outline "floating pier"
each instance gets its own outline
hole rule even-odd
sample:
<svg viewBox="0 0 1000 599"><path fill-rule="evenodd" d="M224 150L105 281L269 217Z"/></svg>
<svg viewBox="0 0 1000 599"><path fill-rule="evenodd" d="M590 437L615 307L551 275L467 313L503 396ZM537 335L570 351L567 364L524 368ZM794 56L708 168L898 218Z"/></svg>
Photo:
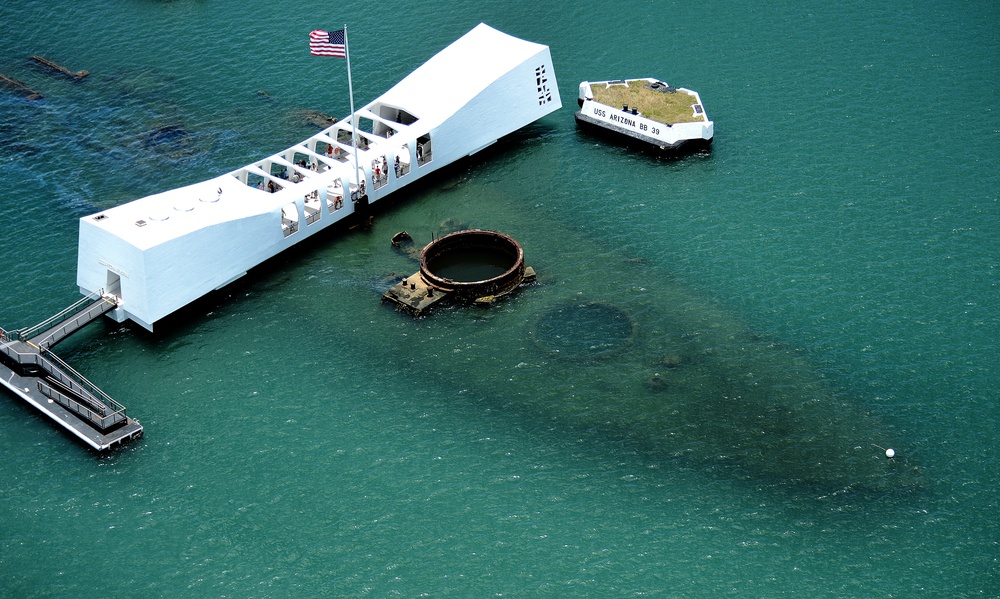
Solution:
<svg viewBox="0 0 1000 599"><path fill-rule="evenodd" d="M96 450L103 451L141 436L143 429L137 420L128 417L124 406L113 399L51 352L51 347L81 328L117 307L116 298L101 291L84 298L44 322L31 328L8 331L0 328L0 383Z"/></svg>
<svg viewBox="0 0 1000 599"><path fill-rule="evenodd" d="M90 74L88 70L71 71L56 63L43 57L34 54L31 59L53 71L66 76L77 80L81 80Z"/></svg>

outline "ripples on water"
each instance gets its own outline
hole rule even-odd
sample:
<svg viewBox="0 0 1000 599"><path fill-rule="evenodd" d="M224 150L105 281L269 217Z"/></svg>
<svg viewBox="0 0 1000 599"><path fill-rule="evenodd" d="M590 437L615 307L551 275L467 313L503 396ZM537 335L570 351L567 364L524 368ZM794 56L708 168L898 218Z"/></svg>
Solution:
<svg viewBox="0 0 1000 599"><path fill-rule="evenodd" d="M447 11L382 3L350 17L356 97L362 104L478 21L551 45L565 108L498 149L461 165L379 215L373 233L354 232L305 248L237 283L151 334L111 323L96 325L58 348L60 355L126 404L148 429L144 441L98 459L15 400L0 409L6 490L0 497L2 588L18 596L81 595L94 589L196 595L590 595L935 596L996 594L994 380L996 257L996 149L991 136L956 136L955 124L981 118L982 131L1000 131L988 90L998 49L986 20L943 7L789 6L706 12L671 5L626 27L607 28L607 12L538 4L518 9L455 4ZM309 60L303 43L310 28L337 28L344 16L250 5L150 1L46 7L44 1L0 8L0 22L21 24L0 37L0 71L43 89L46 99L34 103L0 89L0 214L9 230L1 261L9 283L0 325L19 326L41 320L73 301L77 219L108 206L224 172L294 143L314 131L299 119L303 110L346 114L345 61ZM385 277L416 268L387 245L392 233L405 228L425 242L448 220L509 232L522 243L541 283L486 313L452 309L417 322L391 312L376 300ZM571 123L576 84L581 79L650 75L699 90L717 127L712 155L664 162L594 141ZM757 460L780 445L781 418L807 413L819 439L857 408L860 422L873 414L899 442L900 463L923 468L923 489L869 493L790 482L791 468L824 460L785 448L788 469ZM789 371L765 376L833 390L831 403L766 415L716 402L700 410L667 387L733 388L734 381L698 379L682 354L652 352L682 327L721 343L770 348ZM81 83L50 77L27 63L34 52L93 74ZM643 324L627 342L610 347L622 330L587 307L608 306ZM541 324L551 304L585 311L556 328ZM706 430L735 441L750 464L733 464ZM584 348L600 354L581 361L551 354ZM619 19L650 8L616 4ZM689 429L662 426L671 409Z"/></svg>

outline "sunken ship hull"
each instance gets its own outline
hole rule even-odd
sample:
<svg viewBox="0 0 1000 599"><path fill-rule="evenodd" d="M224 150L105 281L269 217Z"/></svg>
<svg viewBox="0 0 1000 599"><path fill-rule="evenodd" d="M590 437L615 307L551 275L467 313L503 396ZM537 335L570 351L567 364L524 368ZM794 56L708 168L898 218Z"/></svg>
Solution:
<svg viewBox="0 0 1000 599"><path fill-rule="evenodd" d="M491 308L450 308L416 320L401 316L352 343L379 344L379 350L396 354L398 363L415 390L429 390L481 417L508 419L527 434L565 436L587 445L627 448L647 463L702 473L711 478L747 481L750 485L804 492L813 496L921 488L925 485L911 458L906 440L862 398L834 384L804 353L748 325L740 316L686 284L666 267L631 255L576 228L565 227L556 214L538 206L540 196L558 191L539 185L530 197L518 197L488 182L467 193L470 203L489 205L487 216L479 209L464 213L452 190L448 210L458 227L499 226L516 237L539 274L535 283ZM415 213L408 230L440 236L451 232ZM533 151L533 162L558 164L558 158ZM887 459L883 447L900 451L894 459ZM384 258L399 272L399 258Z"/></svg>

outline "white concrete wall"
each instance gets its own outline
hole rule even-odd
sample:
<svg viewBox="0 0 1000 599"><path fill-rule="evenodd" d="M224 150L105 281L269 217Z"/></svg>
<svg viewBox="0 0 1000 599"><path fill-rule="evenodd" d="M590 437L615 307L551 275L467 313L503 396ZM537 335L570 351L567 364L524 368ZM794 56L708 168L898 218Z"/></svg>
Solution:
<svg viewBox="0 0 1000 599"><path fill-rule="evenodd" d="M114 318L130 318L152 330L153 323L197 299L245 274L248 270L355 212L346 187L344 208L331 214L325 206L319 221L307 226L303 211L303 197L308 186L292 185L272 195L251 189L228 174L205 182L157 194L103 212L108 218L96 222L93 215L81 219L78 264L78 285L85 294L106 287L109 269L120 276L122 303ZM421 120L366 152L359 152L358 165L365 171L367 195L372 202L419 178L473 152L561 107L558 89L548 47L526 43L480 27L479 36L501 40L525 53L527 59L500 76L462 105L437 103L437 114L419 115ZM387 184L376 191L370 179L372 159L384 153L391 172L395 153L403 143L409 144L411 172L397 182L392 173ZM432 161L422 168L416 165L416 139L432 128ZM294 201L299 218L299 230L285 238L281 225L281 208ZM535 68L545 66L550 101L539 104ZM147 219L150 214L170 215L168 221L149 220L145 226L136 228L136 219ZM353 157L349 164L335 165L336 177L354 173ZM423 81L424 87L441 92L441 81ZM330 177L320 176L322 193ZM456 74L446 68L443 77L452 78ZM524 48L539 50L529 56Z"/></svg>

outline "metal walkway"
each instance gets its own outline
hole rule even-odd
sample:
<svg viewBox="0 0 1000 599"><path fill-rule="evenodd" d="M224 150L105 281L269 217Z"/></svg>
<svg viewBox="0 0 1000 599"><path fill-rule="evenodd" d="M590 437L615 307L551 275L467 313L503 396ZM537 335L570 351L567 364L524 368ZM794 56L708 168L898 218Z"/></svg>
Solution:
<svg viewBox="0 0 1000 599"><path fill-rule="evenodd" d="M141 436L143 428L136 420L127 417L125 408L52 353L51 347L117 306L115 298L99 292L82 299L54 316L33 327L10 331L0 330L0 383L33 405L72 433L99 451Z"/></svg>

